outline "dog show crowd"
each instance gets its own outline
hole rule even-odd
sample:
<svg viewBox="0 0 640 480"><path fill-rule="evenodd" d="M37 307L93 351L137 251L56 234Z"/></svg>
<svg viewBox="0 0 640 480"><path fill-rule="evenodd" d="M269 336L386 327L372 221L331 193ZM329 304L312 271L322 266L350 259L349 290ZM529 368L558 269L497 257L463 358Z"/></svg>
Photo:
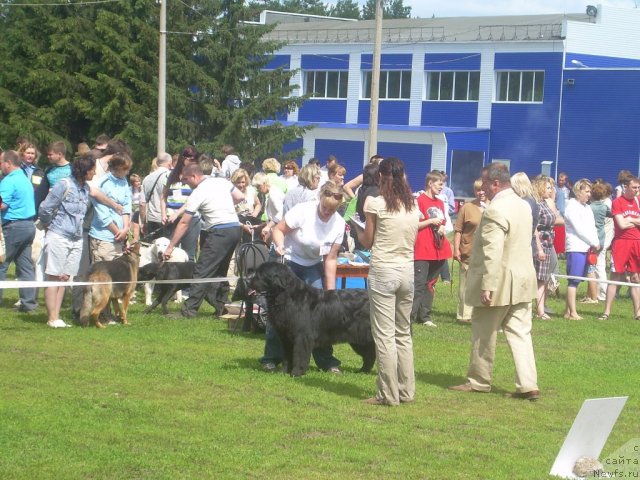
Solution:
<svg viewBox="0 0 640 480"><path fill-rule="evenodd" d="M620 287L607 281L607 263L612 281L640 283L640 180L628 171L620 172L616 189L602 179L570 181L566 173L559 174L557 183L546 174L530 179L523 171L512 175L503 162L486 165L473 185L475 196L458 206L444 171L427 172L423 191L412 193L400 158L373 156L360 174L345 182L346 170L332 154L323 166L314 157L301 168L295 160L264 159L258 172L254 162L242 162L231 144L222 146L220 160L189 145L177 155L159 154L147 175L131 174L132 155L127 143L100 134L92 148L81 143L71 162L63 140L47 145L47 168L40 167L38 146L26 138L18 139L17 149L0 152L0 189L4 261L0 266L0 281L5 280L10 263L15 265L16 280L57 282L43 288L48 327L64 328L72 325L60 317L68 281L113 283L105 288L73 286L71 308L74 321L85 327L91 319L98 327L117 321L107 304L109 299L123 323L143 264L155 263L154 275L174 261L187 263L192 277L182 290L183 303L175 318L195 317L205 299L220 317L227 312L232 286L229 281L242 263L240 245L263 243L272 261L280 261L309 288L332 293L324 297L308 293L313 301L365 306L366 340L346 320L324 317L349 316L336 308L313 307L306 320L288 321L278 309L277 295L266 293L267 322L261 368L269 372L282 368L295 376L305 373L311 355L320 370L340 374L341 363L334 355L332 343L348 341L364 360L363 372L370 368L364 344L370 341L378 363L377 394L364 402L374 405L397 405L415 400L412 325L437 326L433 314L437 280L450 281L449 260L459 263L457 322L471 325L471 353L466 383L449 388L461 392L490 392L497 334L502 331L512 352L516 374L516 390L509 396L534 401L540 397L531 332L533 319L548 320L553 316L544 302L559 282L559 259L565 258L568 281L564 319L580 321L579 304L605 302L599 320L607 320ZM366 292L346 294L336 289L336 272L342 252L368 251L369 266ZM38 288L19 288L18 312L36 311ZM640 319L640 289L629 288L635 320ZM577 286L588 279L587 297L577 299ZM252 299L246 298L246 316L253 316ZM296 359L296 351L305 351L306 366ZM177 276L167 270L162 278L188 280ZM146 288L145 304L152 305L151 290ZM132 259L117 265L113 263L129 255ZM251 289L251 274L244 280Z"/></svg>

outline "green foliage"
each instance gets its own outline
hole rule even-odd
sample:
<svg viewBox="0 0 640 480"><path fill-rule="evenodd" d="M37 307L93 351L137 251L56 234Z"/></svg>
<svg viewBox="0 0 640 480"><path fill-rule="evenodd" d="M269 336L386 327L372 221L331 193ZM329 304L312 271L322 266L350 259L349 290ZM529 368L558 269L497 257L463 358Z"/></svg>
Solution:
<svg viewBox="0 0 640 480"><path fill-rule="evenodd" d="M356 0L337 0L334 6L329 9L329 15L333 17L359 19L360 15L360 11L359 6Z"/></svg>
<svg viewBox="0 0 640 480"><path fill-rule="evenodd" d="M155 0L133 0L87 6L0 7L0 123L0 145L9 149L20 134L43 144L61 137L75 144L81 141L91 142L100 132L120 137L131 145L138 161L150 158L155 150L156 140L159 6ZM259 121L285 114L300 105L301 99L290 97L289 80L295 72L282 70L262 71L272 54L283 45L276 42L263 41L261 37L275 27L245 24L257 13L240 0L168 2L167 31L167 151L176 151L192 143L215 154L223 143L232 143L243 158L252 159L280 152L284 143L294 140L304 130L294 127L271 127L272 138L258 128Z"/></svg>
<svg viewBox="0 0 640 480"><path fill-rule="evenodd" d="M258 362L264 346L263 336L231 332L206 303L197 318L176 321L155 314L143 315L144 304L133 305L129 317L131 327L48 329L43 307L33 314L11 313L18 291L6 290L0 318L0 452L0 471L6 479L250 479L545 479L583 400L611 396L630 396L600 457L604 458L638 435L640 364L638 357L638 321L634 320L631 302L622 295L614 304L613 314L607 322L595 320L603 305L579 305L582 322L563 320L563 299L549 299L549 306L558 313L552 321L534 321L533 337L542 397L534 403L503 398L505 392L514 390L513 362L503 334L498 334L493 390L488 394L467 394L447 391L446 387L464 382L470 347L470 327L455 324L456 295L437 283L434 318L438 328L415 326L413 332L417 395L414 403L392 408L363 405L360 401L375 394L375 374L358 374L359 359L346 344L337 346L334 354L342 361L343 375L337 376L318 371L313 364L308 375L298 379L261 372ZM61 318L70 319L69 309L64 308Z"/></svg>
<svg viewBox="0 0 640 480"><path fill-rule="evenodd" d="M411 6L404 6L403 0L382 0L383 18L387 19L402 18L410 18L411 14ZM376 1L378 0L367 0L367 2L363 5L361 18L366 20L375 19Z"/></svg>

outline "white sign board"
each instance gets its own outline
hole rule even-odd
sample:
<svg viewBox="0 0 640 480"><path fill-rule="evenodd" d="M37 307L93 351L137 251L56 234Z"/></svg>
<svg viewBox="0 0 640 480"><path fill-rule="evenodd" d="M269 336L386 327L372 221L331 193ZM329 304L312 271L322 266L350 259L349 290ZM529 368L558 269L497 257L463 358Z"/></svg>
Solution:
<svg viewBox="0 0 640 480"><path fill-rule="evenodd" d="M573 470L576 461L581 457L589 457L597 460L626 402L629 397L611 397L613 398L591 399L585 400L562 446L550 472L551 475L572 479L580 478L574 475Z"/></svg>

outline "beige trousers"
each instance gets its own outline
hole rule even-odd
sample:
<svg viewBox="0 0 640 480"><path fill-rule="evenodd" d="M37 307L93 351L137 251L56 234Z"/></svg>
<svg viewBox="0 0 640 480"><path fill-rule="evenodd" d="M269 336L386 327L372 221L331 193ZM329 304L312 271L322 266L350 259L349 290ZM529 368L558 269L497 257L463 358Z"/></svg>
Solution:
<svg viewBox="0 0 640 480"><path fill-rule="evenodd" d="M415 394L415 379L410 319L413 297L413 262L405 266L391 267L371 267L368 278L368 287L370 303L370 317L373 337L375 341L378 364L377 391L376 398L389 405L397 405L401 402L413 401Z"/></svg>
<svg viewBox="0 0 640 480"><path fill-rule="evenodd" d="M491 388L491 381L494 362L497 331L502 328L514 359L516 374L516 392L527 392L538 389L535 359L531 335L532 323L532 311L531 302L506 306L484 307L474 307L472 321L472 346L470 363L468 373L468 380L474 389L488 392Z"/></svg>
<svg viewBox="0 0 640 480"><path fill-rule="evenodd" d="M465 303L465 294L466 280L468 269L468 265L458 261L459 269L459 281L458 296L459 298L458 302L457 317L456 315L457 320L466 321L471 321L473 309L473 307Z"/></svg>
<svg viewBox="0 0 640 480"><path fill-rule="evenodd" d="M123 250L123 245L119 242L112 242L100 240L90 237L89 241L91 262L94 263L100 261L109 261L121 255Z"/></svg>

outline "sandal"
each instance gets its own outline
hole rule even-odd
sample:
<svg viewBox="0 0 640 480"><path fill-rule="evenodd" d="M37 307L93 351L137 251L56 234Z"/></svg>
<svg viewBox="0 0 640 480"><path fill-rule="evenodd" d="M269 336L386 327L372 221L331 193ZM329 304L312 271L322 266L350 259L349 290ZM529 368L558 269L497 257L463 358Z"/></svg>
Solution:
<svg viewBox="0 0 640 480"><path fill-rule="evenodd" d="M551 317L547 314L545 313L541 315L536 315L535 318L541 320L551 320Z"/></svg>
<svg viewBox="0 0 640 480"><path fill-rule="evenodd" d="M609 316L609 314L604 313L598 317L596 318L599 320L608 320ZM638 318L637 316L636 318Z"/></svg>

